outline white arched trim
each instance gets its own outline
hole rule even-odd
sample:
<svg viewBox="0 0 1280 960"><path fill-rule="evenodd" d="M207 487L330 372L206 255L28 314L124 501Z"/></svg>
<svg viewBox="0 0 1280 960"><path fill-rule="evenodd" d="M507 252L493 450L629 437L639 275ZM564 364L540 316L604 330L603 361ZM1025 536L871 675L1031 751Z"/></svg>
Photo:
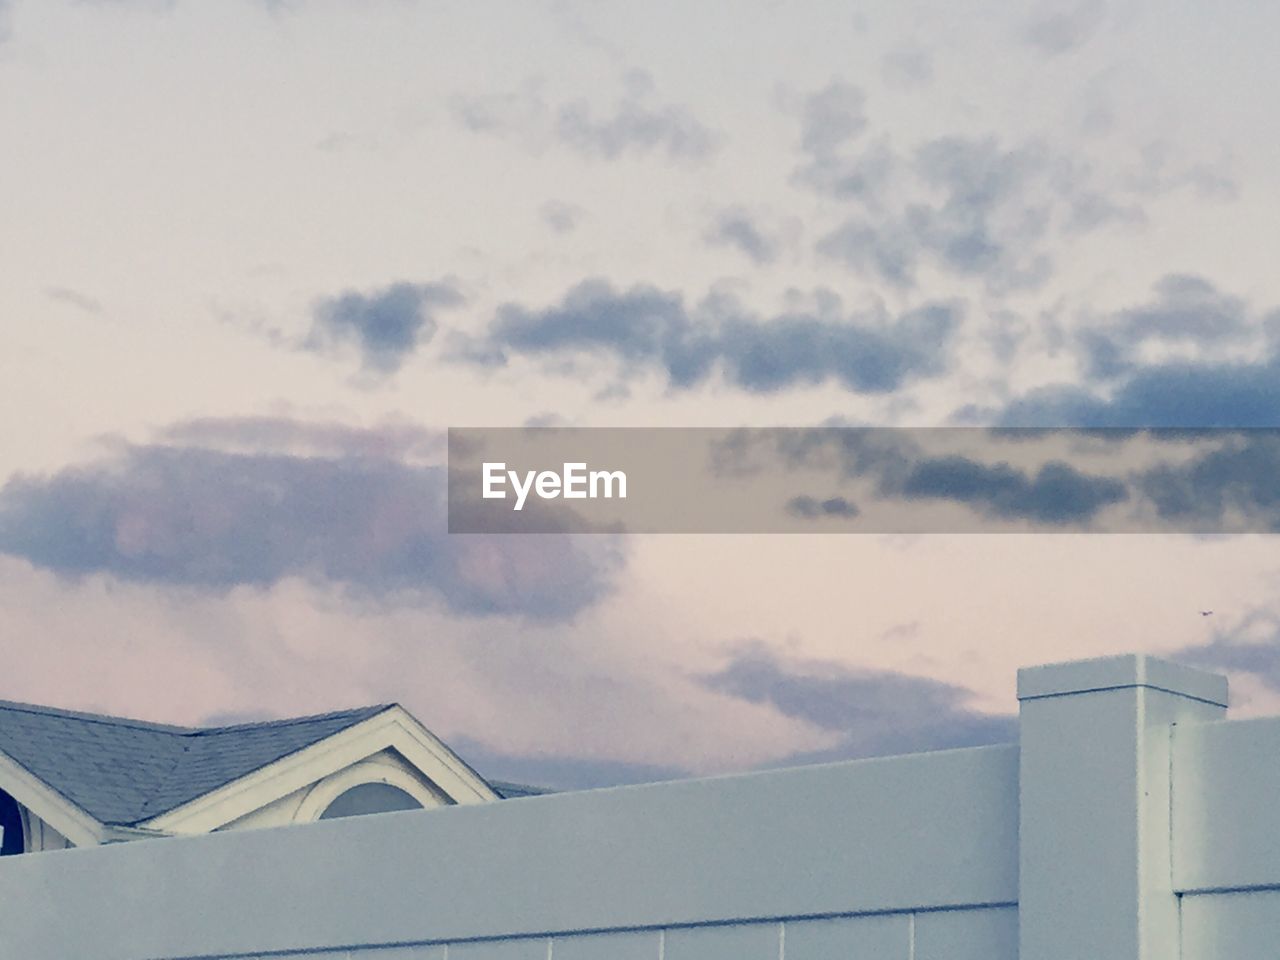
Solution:
<svg viewBox="0 0 1280 960"><path fill-rule="evenodd" d="M141 824L146 830L189 835L214 831L297 791L303 790L389 749L422 777L419 783L435 785L444 801L459 804L487 802L499 799L490 786L442 742L399 706L393 705L370 718Z"/></svg>
<svg viewBox="0 0 1280 960"><path fill-rule="evenodd" d="M306 794L293 818L293 822L302 823L318 820L331 803L350 789L367 784L384 784L398 788L416 800L425 808L439 807L443 802L440 795L408 772L392 765L375 759L371 759L350 766L320 781Z"/></svg>
<svg viewBox="0 0 1280 960"><path fill-rule="evenodd" d="M19 814L23 837L23 853L34 852L33 819L33 815L25 805L17 802L17 807Z"/></svg>

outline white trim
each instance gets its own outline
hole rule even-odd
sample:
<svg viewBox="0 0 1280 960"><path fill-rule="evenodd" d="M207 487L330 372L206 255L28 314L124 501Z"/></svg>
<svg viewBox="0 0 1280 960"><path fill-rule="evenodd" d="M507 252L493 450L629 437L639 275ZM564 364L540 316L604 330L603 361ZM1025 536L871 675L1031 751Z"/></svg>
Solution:
<svg viewBox="0 0 1280 960"><path fill-rule="evenodd" d="M95 846L102 842L105 827L99 821L37 777L4 752L0 750L0 785L22 806L54 828L76 847Z"/></svg>
<svg viewBox="0 0 1280 960"><path fill-rule="evenodd" d="M500 799L490 787L443 743L400 706L391 706L374 716L214 790L179 807L139 824L144 829L168 833L195 834L210 832L291 793L391 747L453 803L476 803Z"/></svg>
<svg viewBox="0 0 1280 960"><path fill-rule="evenodd" d="M306 794L294 816L294 822L301 823L316 821L327 810L331 803L348 790L360 785L380 783L399 788L427 809L441 804L440 794L424 785L419 778L386 762L371 759L356 763L320 781Z"/></svg>

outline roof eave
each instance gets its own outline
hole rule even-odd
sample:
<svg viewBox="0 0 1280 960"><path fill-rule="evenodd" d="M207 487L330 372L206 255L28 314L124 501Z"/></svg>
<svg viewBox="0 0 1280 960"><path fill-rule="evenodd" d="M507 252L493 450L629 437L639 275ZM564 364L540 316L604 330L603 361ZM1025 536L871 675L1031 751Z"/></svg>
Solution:
<svg viewBox="0 0 1280 960"><path fill-rule="evenodd" d="M455 802L482 802L502 799L484 779L400 705L392 704L369 717L168 810L153 814L133 825L141 829L165 833L201 833L216 829L260 806L264 798L276 799L332 773L358 758L345 757L332 770L333 762L324 762L330 755L343 753L342 745L350 741L361 741L368 735L372 740L354 752L361 755L395 745L401 735L408 740L400 746L408 747L411 743L423 750L451 776L454 790L449 793ZM246 802L254 787L273 784L264 791L257 804ZM410 757L405 757L426 776L434 780L431 774ZM403 734L395 735L392 728L398 728Z"/></svg>
<svg viewBox="0 0 1280 960"><path fill-rule="evenodd" d="M21 805L47 823L76 847L93 846L103 843L108 827L53 786L39 777L2 750L0 750L0 779L5 785L5 790Z"/></svg>

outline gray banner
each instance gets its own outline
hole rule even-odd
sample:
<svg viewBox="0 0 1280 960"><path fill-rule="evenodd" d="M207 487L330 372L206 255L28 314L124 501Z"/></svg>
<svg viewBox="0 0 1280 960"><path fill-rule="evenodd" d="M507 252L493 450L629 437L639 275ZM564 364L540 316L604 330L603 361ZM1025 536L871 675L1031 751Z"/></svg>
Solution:
<svg viewBox="0 0 1280 960"><path fill-rule="evenodd" d="M1202 534L1272 532L1280 528L1280 429L1129 430L938 428L820 428L454 428L449 430L449 529L451 533L633 532L638 533L763 533L1186 532Z"/></svg>

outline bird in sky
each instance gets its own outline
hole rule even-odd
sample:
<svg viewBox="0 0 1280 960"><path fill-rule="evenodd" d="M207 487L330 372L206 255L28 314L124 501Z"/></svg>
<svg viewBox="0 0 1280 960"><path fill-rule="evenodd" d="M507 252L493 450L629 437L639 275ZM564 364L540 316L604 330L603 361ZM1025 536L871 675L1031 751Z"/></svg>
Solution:
<svg viewBox="0 0 1280 960"><path fill-rule="evenodd" d="M1199 612L1202 617L1206 617L1212 615L1214 611L1210 610L1203 610Z"/></svg>

